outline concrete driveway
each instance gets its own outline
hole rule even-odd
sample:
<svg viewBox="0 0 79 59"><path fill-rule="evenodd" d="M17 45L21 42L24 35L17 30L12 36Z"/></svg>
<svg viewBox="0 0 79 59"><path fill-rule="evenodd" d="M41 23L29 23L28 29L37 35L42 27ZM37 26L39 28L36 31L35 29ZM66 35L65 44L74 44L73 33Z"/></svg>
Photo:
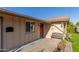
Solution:
<svg viewBox="0 0 79 59"><path fill-rule="evenodd" d="M16 50L15 52L50 52L55 50L58 44L61 40L59 39L53 39L55 38L50 39L44 38L45 39L40 39L25 45Z"/></svg>

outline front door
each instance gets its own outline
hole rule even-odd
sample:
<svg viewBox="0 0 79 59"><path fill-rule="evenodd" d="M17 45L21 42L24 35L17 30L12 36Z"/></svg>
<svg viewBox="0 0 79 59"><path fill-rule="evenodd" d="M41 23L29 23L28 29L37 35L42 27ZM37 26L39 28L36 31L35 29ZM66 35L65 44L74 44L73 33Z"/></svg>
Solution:
<svg viewBox="0 0 79 59"><path fill-rule="evenodd" d="M42 24L40 24L40 38L43 38L44 29L44 25Z"/></svg>

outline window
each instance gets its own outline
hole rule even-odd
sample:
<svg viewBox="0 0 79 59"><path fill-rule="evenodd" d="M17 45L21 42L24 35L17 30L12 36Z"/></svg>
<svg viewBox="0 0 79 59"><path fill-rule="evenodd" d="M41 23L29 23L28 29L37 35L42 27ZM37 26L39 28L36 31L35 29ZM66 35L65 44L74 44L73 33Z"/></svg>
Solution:
<svg viewBox="0 0 79 59"><path fill-rule="evenodd" d="M35 23L30 23L30 32L34 32L35 30Z"/></svg>
<svg viewBox="0 0 79 59"><path fill-rule="evenodd" d="M26 22L26 32L34 32L35 30L35 23L33 22Z"/></svg>
<svg viewBox="0 0 79 59"><path fill-rule="evenodd" d="M30 32L30 22L26 22L26 32Z"/></svg>
<svg viewBox="0 0 79 59"><path fill-rule="evenodd" d="M6 27L6 32L13 32L14 31L13 27Z"/></svg>

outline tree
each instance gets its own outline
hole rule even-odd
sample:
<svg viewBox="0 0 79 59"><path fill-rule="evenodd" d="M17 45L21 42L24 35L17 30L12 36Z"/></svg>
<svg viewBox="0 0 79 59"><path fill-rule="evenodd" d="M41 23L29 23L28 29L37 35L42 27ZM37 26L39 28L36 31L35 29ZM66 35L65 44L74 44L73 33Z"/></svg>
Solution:
<svg viewBox="0 0 79 59"><path fill-rule="evenodd" d="M67 29L68 33L72 33L75 32L75 24L74 26L73 22L69 21L67 25Z"/></svg>

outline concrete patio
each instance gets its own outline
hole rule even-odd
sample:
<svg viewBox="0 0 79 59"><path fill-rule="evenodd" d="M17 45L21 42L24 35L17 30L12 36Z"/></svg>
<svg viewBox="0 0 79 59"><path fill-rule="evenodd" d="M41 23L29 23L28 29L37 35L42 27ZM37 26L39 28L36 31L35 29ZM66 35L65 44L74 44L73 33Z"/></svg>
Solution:
<svg viewBox="0 0 79 59"><path fill-rule="evenodd" d="M16 50L15 52L52 52L56 49L58 44L61 40L59 39L53 39L55 38L50 39L44 38L46 39L40 39L25 45Z"/></svg>

